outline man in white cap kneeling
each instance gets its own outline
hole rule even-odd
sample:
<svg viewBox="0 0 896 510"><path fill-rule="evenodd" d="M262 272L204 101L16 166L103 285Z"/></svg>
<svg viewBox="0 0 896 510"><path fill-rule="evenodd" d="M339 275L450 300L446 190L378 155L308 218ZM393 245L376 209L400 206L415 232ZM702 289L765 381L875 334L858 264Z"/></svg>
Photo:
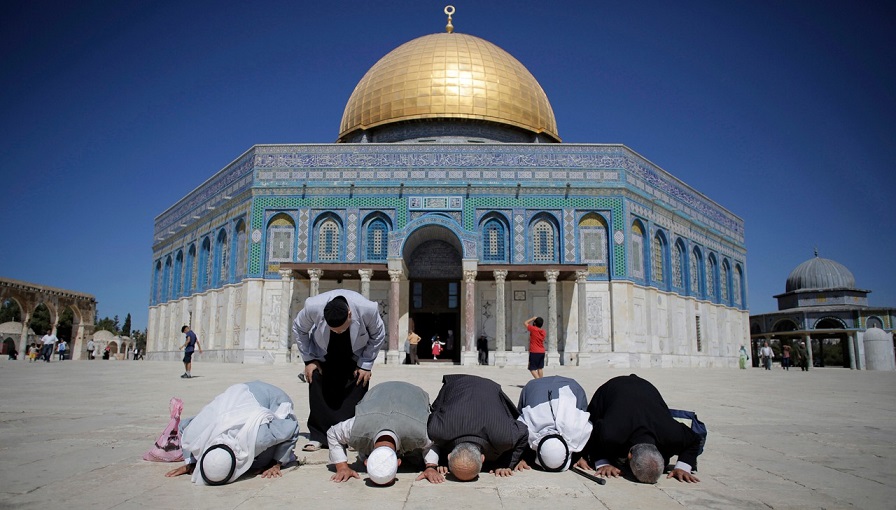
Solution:
<svg viewBox="0 0 896 510"><path fill-rule="evenodd" d="M414 454L422 455L426 468L415 480L426 479L432 483L440 483L444 481L443 473L439 471L438 464L439 456L427 434L427 422L430 406L428 394L417 386L399 381L389 381L373 386L356 407L355 416L330 427L327 433L330 462L335 465L336 472L330 479L336 482L344 482L352 478L361 478L349 465L345 448L349 446L356 450L364 461L370 481L374 484L382 486L391 484L395 479L402 458Z"/></svg>
<svg viewBox="0 0 896 510"><path fill-rule="evenodd" d="M528 441L531 452L526 456L545 471L554 472L565 471L581 457L590 437L592 430L590 415L587 411L587 397L583 388L573 379L560 376L550 376L529 381L521 392L518 408L521 414L518 420L526 424L528 431Z"/></svg>
<svg viewBox="0 0 896 510"><path fill-rule="evenodd" d="M292 401L284 391L272 385L258 381L233 385L204 407L196 417L181 422L182 448L186 464L165 474L168 478L190 473L193 482L200 485L222 485L234 481L251 469L261 470L264 478L281 477L281 466L295 460L293 450L299 435L299 426L294 414Z"/></svg>

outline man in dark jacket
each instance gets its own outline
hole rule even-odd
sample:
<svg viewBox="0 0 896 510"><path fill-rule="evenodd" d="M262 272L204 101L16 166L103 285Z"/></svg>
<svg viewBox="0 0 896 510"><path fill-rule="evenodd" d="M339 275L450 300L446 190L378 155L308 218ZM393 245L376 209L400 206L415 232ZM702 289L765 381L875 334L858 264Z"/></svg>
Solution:
<svg viewBox="0 0 896 510"><path fill-rule="evenodd" d="M618 477L621 473L618 465L627 463L636 479L644 483L656 483L672 456L678 455L677 463L667 478L674 478L686 482L700 482L692 473L700 451L701 437L685 425L672 418L668 407L659 392L651 383L634 375L611 378L596 391L588 407L593 427L591 438L586 449L588 458L600 476ZM591 467L584 463L580 463L579 467Z"/></svg>
<svg viewBox="0 0 896 510"><path fill-rule="evenodd" d="M444 375L442 388L433 404L427 427L429 437L443 452L448 451L448 469L458 480L467 481L475 479L482 468L483 461L493 464L492 472L497 476L510 476L514 470L528 469L528 465L521 459L527 447L528 430L524 423L517 420L519 413L516 407L494 381L471 375Z"/></svg>

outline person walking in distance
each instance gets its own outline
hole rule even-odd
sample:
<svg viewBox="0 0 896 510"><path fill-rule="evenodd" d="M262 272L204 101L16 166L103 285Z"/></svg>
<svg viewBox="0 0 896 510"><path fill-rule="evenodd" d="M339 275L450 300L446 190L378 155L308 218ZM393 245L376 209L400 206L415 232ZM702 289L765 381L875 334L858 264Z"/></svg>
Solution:
<svg viewBox="0 0 896 510"><path fill-rule="evenodd" d="M773 351L769 345L768 341L765 341L764 345L760 349L760 355L762 362L763 368L770 371L772 362L773 355Z"/></svg>
<svg viewBox="0 0 896 510"><path fill-rule="evenodd" d="M183 361L185 369L185 373L180 378L191 378L191 366L192 356L195 350L198 349L200 354L202 353L202 349L197 337L188 325L184 325L181 332L185 334L185 342L181 347L184 351L184 356Z"/></svg>
<svg viewBox="0 0 896 510"><path fill-rule="evenodd" d="M408 333L409 355L409 363L412 365L419 365L419 362L417 350L421 337L412 330Z"/></svg>

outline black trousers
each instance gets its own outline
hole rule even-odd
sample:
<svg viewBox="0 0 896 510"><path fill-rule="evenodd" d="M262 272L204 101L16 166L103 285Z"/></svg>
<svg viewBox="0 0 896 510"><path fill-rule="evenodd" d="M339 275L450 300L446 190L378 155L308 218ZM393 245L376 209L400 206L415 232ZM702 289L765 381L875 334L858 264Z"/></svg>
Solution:
<svg viewBox="0 0 896 510"><path fill-rule="evenodd" d="M354 373L358 366L353 358L351 339L349 330L339 334L331 332L325 360L320 362L323 374L316 370L312 377L312 381L309 385L309 404L310 410L308 422L311 440L320 442L323 446L327 446L326 433L330 427L355 415L355 407L367 392L368 387L357 385Z"/></svg>
<svg viewBox="0 0 896 510"><path fill-rule="evenodd" d="M323 375L318 371L314 372L309 388L309 403L310 411L307 424L310 431L310 439L319 442L326 448L327 442L326 433L330 427L355 415L355 407L368 391L368 386L357 385L354 373L356 367L353 362L349 365L323 362Z"/></svg>

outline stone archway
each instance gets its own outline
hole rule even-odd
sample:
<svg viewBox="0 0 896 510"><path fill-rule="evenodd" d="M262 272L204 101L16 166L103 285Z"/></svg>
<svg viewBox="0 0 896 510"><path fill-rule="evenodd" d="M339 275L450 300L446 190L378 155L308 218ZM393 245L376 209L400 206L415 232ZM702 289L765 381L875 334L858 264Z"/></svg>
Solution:
<svg viewBox="0 0 896 510"><path fill-rule="evenodd" d="M442 353L438 356L438 360L451 360L459 364L464 345L462 341L462 308L463 252L460 239L449 229L436 225L428 225L415 230L406 240L402 256L408 271L409 288L408 299L409 320L413 321L415 330L422 338L418 347L418 355L421 360L431 360L435 358L432 351L433 339L438 338L444 344Z"/></svg>
<svg viewBox="0 0 896 510"><path fill-rule="evenodd" d="M813 330L822 330L812 333L813 350L818 353L814 358L815 366L828 366L850 368L850 353L848 345L848 336L845 323L841 319L834 317L825 317L815 322Z"/></svg>
<svg viewBox="0 0 896 510"><path fill-rule="evenodd" d="M84 317L91 318L96 316L96 300L94 296L83 293L4 278L0 278L0 301L13 300L18 304L22 314L22 330L19 335L18 342L18 352L27 352L28 334L28 325L34 312L39 306L44 305L49 310L50 318L50 331L55 332L63 310L72 309L73 321L71 336L68 340L70 345L71 359L80 360L86 339L93 331L93 323L85 324ZM19 359L26 359L23 355Z"/></svg>

